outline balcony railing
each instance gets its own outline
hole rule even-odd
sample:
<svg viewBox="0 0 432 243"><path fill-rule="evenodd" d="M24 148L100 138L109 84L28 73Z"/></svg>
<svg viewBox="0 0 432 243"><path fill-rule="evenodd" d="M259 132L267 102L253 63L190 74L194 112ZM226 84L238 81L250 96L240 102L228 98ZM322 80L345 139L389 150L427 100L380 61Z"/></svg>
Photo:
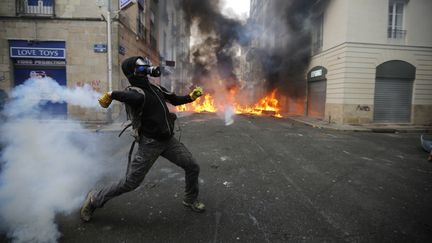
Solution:
<svg viewBox="0 0 432 243"><path fill-rule="evenodd" d="M16 0L16 9L17 15L41 16L54 16L55 0Z"/></svg>
<svg viewBox="0 0 432 243"><path fill-rule="evenodd" d="M388 38L395 39L404 39L406 36L406 30L396 29L389 28L388 31Z"/></svg>

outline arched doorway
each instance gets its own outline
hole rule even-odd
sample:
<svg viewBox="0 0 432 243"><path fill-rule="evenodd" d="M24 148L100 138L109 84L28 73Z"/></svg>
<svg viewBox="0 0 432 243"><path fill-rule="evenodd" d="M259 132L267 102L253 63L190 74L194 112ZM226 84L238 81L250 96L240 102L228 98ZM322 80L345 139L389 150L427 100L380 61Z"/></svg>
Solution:
<svg viewBox="0 0 432 243"><path fill-rule="evenodd" d="M374 100L374 122L379 123L409 123L411 119L412 94L416 68L412 65L404 61L394 60L380 64L376 69L376 78Z"/></svg>

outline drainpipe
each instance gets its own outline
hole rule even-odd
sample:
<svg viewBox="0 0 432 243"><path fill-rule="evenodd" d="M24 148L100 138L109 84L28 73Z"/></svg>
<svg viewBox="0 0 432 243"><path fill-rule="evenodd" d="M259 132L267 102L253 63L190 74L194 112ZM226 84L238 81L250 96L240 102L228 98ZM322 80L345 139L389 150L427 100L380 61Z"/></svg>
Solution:
<svg viewBox="0 0 432 243"><path fill-rule="evenodd" d="M111 0L108 0L107 13L107 44L108 64L108 90L111 91L112 91L112 51L111 44L112 38L111 21L112 23L111 14Z"/></svg>
<svg viewBox="0 0 432 243"><path fill-rule="evenodd" d="M107 56L108 81L108 91L112 91L112 49L111 47L112 37L111 22L112 24L111 13L111 0L107 0L107 19L106 17L107 25ZM112 123L112 109L110 106L107 111L107 116L106 118L108 123Z"/></svg>

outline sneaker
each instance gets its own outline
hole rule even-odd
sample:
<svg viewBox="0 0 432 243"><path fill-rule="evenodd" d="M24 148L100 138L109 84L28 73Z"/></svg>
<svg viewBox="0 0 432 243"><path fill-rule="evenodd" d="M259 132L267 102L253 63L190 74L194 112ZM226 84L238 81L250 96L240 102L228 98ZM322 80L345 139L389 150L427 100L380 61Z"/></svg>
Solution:
<svg viewBox="0 0 432 243"><path fill-rule="evenodd" d="M81 209L80 214L81 219L85 222L89 222L91 220L94 210L95 212L96 207L92 204L94 192L92 191L90 191L87 195L87 196L83 204Z"/></svg>
<svg viewBox="0 0 432 243"><path fill-rule="evenodd" d="M202 203L198 201L195 201L191 203L189 203L185 201L183 201L183 205L186 207L190 208L192 211L201 213L205 211L205 205Z"/></svg>

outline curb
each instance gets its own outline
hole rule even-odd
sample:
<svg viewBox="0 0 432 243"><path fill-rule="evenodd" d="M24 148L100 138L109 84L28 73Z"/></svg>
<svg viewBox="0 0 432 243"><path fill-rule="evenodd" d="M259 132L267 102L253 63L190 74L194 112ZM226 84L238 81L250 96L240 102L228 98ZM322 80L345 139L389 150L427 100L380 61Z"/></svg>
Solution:
<svg viewBox="0 0 432 243"><path fill-rule="evenodd" d="M423 128L413 127L409 128L409 127L405 128L379 127L358 127L352 126L352 128L346 126L351 126L349 125L343 125L344 127L336 125L325 125L317 124L313 122L303 120L290 117L286 117L289 119L295 122L301 123L303 124L314 128L331 130L340 131L362 132L385 133L432 133L432 127L427 127Z"/></svg>
<svg viewBox="0 0 432 243"><path fill-rule="evenodd" d="M289 119L295 122L297 122L314 128L331 130L338 131L342 131L361 132L371 132L371 129L367 128L363 128L352 127L354 128L339 127L328 125L322 125L311 122L305 121L298 119L287 117Z"/></svg>

